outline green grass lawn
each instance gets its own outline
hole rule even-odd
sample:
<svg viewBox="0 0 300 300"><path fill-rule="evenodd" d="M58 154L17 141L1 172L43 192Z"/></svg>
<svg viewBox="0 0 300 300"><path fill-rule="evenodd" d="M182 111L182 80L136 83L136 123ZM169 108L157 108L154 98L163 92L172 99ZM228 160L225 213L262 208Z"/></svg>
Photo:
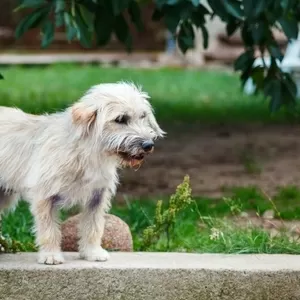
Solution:
<svg viewBox="0 0 300 300"><path fill-rule="evenodd" d="M197 198L186 210L179 214L168 246L166 235L162 235L148 250L153 251L173 251L227 253L295 253L300 254L300 244L289 240L287 235L283 234L277 237L271 237L269 233L257 228L241 228L223 217L236 215L241 212L254 211L259 215L270 209L280 212L280 216L283 220L300 219L300 189L293 187L282 188L272 200L272 202L268 199L254 187L231 189L229 200L213 198ZM113 205L111 212L124 220L130 227L134 241L134 247L136 251L141 250L143 231L148 226L153 224L157 199L132 199L127 201L127 205ZM33 250L34 237L31 232L32 222L32 217L29 211L27 203L21 201L15 212L8 213L3 219L3 234L21 242L25 245L26 250ZM65 220L68 216L74 214L76 210L69 212L62 212L61 219Z"/></svg>
<svg viewBox="0 0 300 300"><path fill-rule="evenodd" d="M35 113L50 112L63 109L71 103L75 101L92 85L105 82L115 82L120 80L131 81L143 86L150 95L159 121L166 121L175 120L192 122L196 121L213 123L228 122L249 122L253 121L266 122L286 122L291 116L284 111L274 114L270 114L267 101L260 96L247 96L242 93L239 79L237 75L223 72L187 70L173 70L169 69L155 70L146 70L111 68L102 68L94 66L61 65L39 68L30 68L12 67L1 70L5 77L5 81L0 81L0 105L17 106L28 112ZM293 112L294 116L299 114Z"/></svg>

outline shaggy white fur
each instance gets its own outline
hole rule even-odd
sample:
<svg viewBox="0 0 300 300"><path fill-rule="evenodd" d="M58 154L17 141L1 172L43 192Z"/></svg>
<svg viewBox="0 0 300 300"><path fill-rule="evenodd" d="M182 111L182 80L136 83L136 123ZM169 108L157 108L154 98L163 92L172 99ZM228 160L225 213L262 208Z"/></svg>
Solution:
<svg viewBox="0 0 300 300"><path fill-rule="evenodd" d="M0 210L13 207L21 197L29 202L35 221L36 242L39 248L39 263L52 264L58 264L64 262L60 247L61 241L61 235L57 211L61 207L68 207L78 204L82 209L82 216L79 228L80 235L79 250L81 257L93 261L106 261L110 255L100 246L104 227L104 214L109 210L111 197L115 194L118 181L117 168L124 166L139 166L145 155L152 152L155 138L163 137L164 133L157 123L151 106L148 100L149 96L139 88L132 84L121 82L120 83L102 84L92 87L79 101L64 111L52 114L36 116L28 114L18 109L6 107L0 107Z"/></svg>

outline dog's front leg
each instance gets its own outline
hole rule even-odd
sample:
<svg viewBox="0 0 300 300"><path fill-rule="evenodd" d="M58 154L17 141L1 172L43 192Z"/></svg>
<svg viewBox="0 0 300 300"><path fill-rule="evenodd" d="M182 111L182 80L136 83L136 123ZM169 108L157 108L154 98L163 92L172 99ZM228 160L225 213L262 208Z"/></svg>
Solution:
<svg viewBox="0 0 300 300"><path fill-rule="evenodd" d="M104 230L105 222L105 214L108 210L110 205L110 200L111 194L105 189L94 190L92 197L89 200L87 206L84 207L83 210L79 226L79 231L80 235L79 246L80 257L90 261L105 261L110 257L107 251L101 247L101 242Z"/></svg>
<svg viewBox="0 0 300 300"><path fill-rule="evenodd" d="M64 262L60 247L61 241L61 233L57 216L57 209L52 200L50 199L44 200L32 201L31 208L35 221L36 243L39 248L39 255L38 262L42 264L46 264L53 265L60 264Z"/></svg>

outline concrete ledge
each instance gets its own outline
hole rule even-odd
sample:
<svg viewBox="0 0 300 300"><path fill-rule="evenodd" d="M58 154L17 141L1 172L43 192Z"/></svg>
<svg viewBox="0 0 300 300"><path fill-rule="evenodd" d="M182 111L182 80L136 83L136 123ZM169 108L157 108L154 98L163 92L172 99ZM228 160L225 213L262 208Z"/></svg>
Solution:
<svg viewBox="0 0 300 300"><path fill-rule="evenodd" d="M0 299L13 300L53 299L58 300L88 299L157 300L216 300L220 299L233 300L242 300L246 299L257 300L300 300L300 257L289 255L234 255L159 253L112 253L110 261L103 263L80 261L76 253L65 253L66 264L55 266L37 265L36 260L36 254L28 253L21 254L7 254L0 255Z"/></svg>

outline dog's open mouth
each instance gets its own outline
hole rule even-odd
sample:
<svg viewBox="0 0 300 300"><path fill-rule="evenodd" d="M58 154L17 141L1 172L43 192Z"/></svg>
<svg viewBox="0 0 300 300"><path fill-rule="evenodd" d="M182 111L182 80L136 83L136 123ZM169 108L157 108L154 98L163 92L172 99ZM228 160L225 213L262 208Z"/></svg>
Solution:
<svg viewBox="0 0 300 300"><path fill-rule="evenodd" d="M145 155L146 154L142 153L136 155L132 155L129 153L120 151L117 153L122 160L122 164L132 167L140 166L142 163L144 159Z"/></svg>

